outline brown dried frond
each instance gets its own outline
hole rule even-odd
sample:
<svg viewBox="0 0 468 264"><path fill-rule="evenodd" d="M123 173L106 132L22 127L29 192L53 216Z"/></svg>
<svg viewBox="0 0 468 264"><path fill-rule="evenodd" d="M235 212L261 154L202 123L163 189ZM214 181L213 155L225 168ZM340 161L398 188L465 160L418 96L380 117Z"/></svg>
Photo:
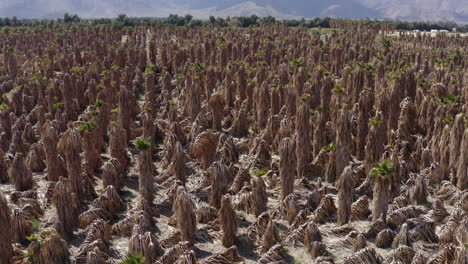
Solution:
<svg viewBox="0 0 468 264"><path fill-rule="evenodd" d="M395 235L393 231L392 230L387 228L379 232L375 240L375 245L380 248L386 248L391 246L394 240Z"/></svg>
<svg viewBox="0 0 468 264"><path fill-rule="evenodd" d="M432 210L430 214L432 218L435 222L439 223L443 222L446 217L450 215L449 214L445 208L444 205L443 201L441 199L437 199L433 202L432 206Z"/></svg>
<svg viewBox="0 0 468 264"><path fill-rule="evenodd" d="M179 142L183 145L187 144L187 140L184 132L181 126L176 122L174 122L170 125L168 133L174 136L177 142Z"/></svg>
<svg viewBox="0 0 468 264"><path fill-rule="evenodd" d="M336 129L339 131L336 134L336 143L337 147L335 152L336 154L336 170L335 172L337 176L341 175L344 169L348 164L351 159L352 137L351 115L347 105L344 105L338 114L338 120Z"/></svg>
<svg viewBox="0 0 468 264"><path fill-rule="evenodd" d="M218 144L218 148L216 152L217 158L221 163L228 165L232 163L237 163L239 159L239 153L234 142L234 140L232 136L228 136L227 134L223 134L219 137Z"/></svg>
<svg viewBox="0 0 468 264"><path fill-rule="evenodd" d="M364 264L362 263L369 264L381 264L383 260L382 260L381 256L377 254L374 248L370 247L364 247L366 248L360 250L351 256L349 257L345 257L343 261L348 264Z"/></svg>
<svg viewBox="0 0 468 264"><path fill-rule="evenodd" d="M101 127L98 120L98 124L97 128L92 131L83 131L83 137L82 144L85 162L84 164L85 170L88 175L94 175L96 169L100 167L102 163L101 153L102 147L104 144L103 138L101 137L100 130L105 131L106 128Z"/></svg>
<svg viewBox="0 0 468 264"><path fill-rule="evenodd" d="M30 219L28 219L25 213L21 209L17 208L15 208L12 213L11 222L12 237L13 241L21 243L25 241L27 236L29 236L32 232L32 225Z"/></svg>
<svg viewBox="0 0 468 264"><path fill-rule="evenodd" d="M171 164L170 163L174 158L175 153L176 149L176 145L179 141L177 139L175 135L169 134L165 139L163 150L164 148L164 155L163 153L165 160L164 167L165 167Z"/></svg>
<svg viewBox="0 0 468 264"><path fill-rule="evenodd" d="M374 237L381 231L387 228L388 227L382 214L381 217L374 221L369 229L366 234L366 237Z"/></svg>
<svg viewBox="0 0 468 264"><path fill-rule="evenodd" d="M348 166L343 169L343 172L336 183L338 191L338 222L342 225L348 223L351 217L352 201L354 190L354 182L353 175L354 177L353 171L351 166Z"/></svg>
<svg viewBox="0 0 468 264"><path fill-rule="evenodd" d="M37 143L34 143L31 147L27 157L27 163L32 172L39 172L43 171L46 167L46 165L44 161L45 159L45 154L41 144Z"/></svg>
<svg viewBox="0 0 468 264"><path fill-rule="evenodd" d="M88 244L94 241L100 240L107 246L109 246L112 238L111 235L111 228L109 224L105 221L102 219L96 219L86 230L86 236L84 241L83 244Z"/></svg>
<svg viewBox="0 0 468 264"><path fill-rule="evenodd" d="M351 248L356 240L357 237L360 233L357 231L353 230L347 234L346 235L338 244L339 245L347 248Z"/></svg>
<svg viewBox="0 0 468 264"><path fill-rule="evenodd" d="M0 149L0 183L2 183L6 182L9 178L8 167L9 165L6 159L5 153L4 153L2 149Z"/></svg>
<svg viewBox="0 0 468 264"><path fill-rule="evenodd" d="M41 247L40 242L36 241L32 241L29 245L27 249L28 254L30 255L31 261L32 262L37 263L41 263L43 262L41 254Z"/></svg>
<svg viewBox="0 0 468 264"><path fill-rule="evenodd" d="M239 223L238 224L238 219L237 215L235 211L232 207L231 202L229 196L222 196L220 211L219 209L219 219L221 223L221 228L223 232L222 239L222 243L225 247L229 247L234 245Z"/></svg>
<svg viewBox="0 0 468 264"><path fill-rule="evenodd" d="M460 190L449 181L442 181L439 188L436 193L436 196L443 201L450 205L452 205L456 202L460 195Z"/></svg>
<svg viewBox="0 0 468 264"><path fill-rule="evenodd" d="M463 137L460 148L461 149L460 153L460 157L458 163L458 167L456 172L457 178L457 186L460 190L464 190L468 189L468 165L467 167L468 161L468 130L464 129Z"/></svg>
<svg viewBox="0 0 468 264"><path fill-rule="evenodd" d="M423 213L424 213L424 211L423 207L410 205L411 206L404 207L396 210L390 213L387 218L387 221L398 226L402 224L408 219L417 217Z"/></svg>
<svg viewBox="0 0 468 264"><path fill-rule="evenodd" d="M201 160L202 164L202 169L208 169L211 164L214 160L218 141L218 135L214 132L209 130L204 132L203 132L198 135L193 142L191 146L191 155Z"/></svg>
<svg viewBox="0 0 468 264"><path fill-rule="evenodd" d="M8 208L8 203L3 193L0 190L0 225L2 228L2 232L0 232L0 264L10 264L13 256L12 239L12 225L11 212L9 206Z"/></svg>
<svg viewBox="0 0 468 264"><path fill-rule="evenodd" d="M216 208L220 208L222 195L226 194L228 190L229 186L232 181L230 174L227 167L223 164L219 162L214 162L210 169L211 181L211 193L209 199L212 206Z"/></svg>
<svg viewBox="0 0 468 264"><path fill-rule="evenodd" d="M262 238L262 242L261 247L262 245L262 251L265 252L269 250L273 246L281 241L279 237L278 231L276 225L274 221L270 220L266 228Z"/></svg>
<svg viewBox="0 0 468 264"><path fill-rule="evenodd" d="M408 195L401 195L396 197L395 197L392 202L389 206L389 214L390 214L396 210L401 208L406 207L410 205L410 201L407 196Z"/></svg>
<svg viewBox="0 0 468 264"><path fill-rule="evenodd" d="M81 244L76 255L75 254L75 259L77 263L87 263L88 260L93 261L97 260L102 262L99 263L104 263L111 258L117 257L115 252L109 249L108 246L101 240L99 239L94 241Z"/></svg>
<svg viewBox="0 0 468 264"><path fill-rule="evenodd" d="M67 263L70 259L70 255L66 241L62 239L59 235L55 234L48 236L42 243L41 251L42 259L45 263L56 264Z"/></svg>
<svg viewBox="0 0 468 264"><path fill-rule="evenodd" d="M218 217L218 210L208 205L204 204L202 205L197 207L197 211L196 214L198 223L208 224L209 223L214 220Z"/></svg>
<svg viewBox="0 0 468 264"><path fill-rule="evenodd" d="M457 250L455 258L454 263L461 264L467 264L468 262L468 250L466 246L465 246L466 244L457 248Z"/></svg>
<svg viewBox="0 0 468 264"><path fill-rule="evenodd" d="M180 231L178 230L176 230L172 232L171 231L170 235L165 238L161 240L161 244L163 248L169 248L174 246L178 244L177 243L181 242L181 238ZM190 242L185 242L188 243Z"/></svg>
<svg viewBox="0 0 468 264"><path fill-rule="evenodd" d="M351 211L351 220L366 220L370 213L369 207L370 199L368 196L365 195L360 197L357 201L352 204Z"/></svg>
<svg viewBox="0 0 468 264"><path fill-rule="evenodd" d="M273 145L271 149L275 149L274 142L276 136L280 127L280 123L281 119L278 115L273 115L268 118L268 121L265 128L261 134L260 137L268 144Z"/></svg>
<svg viewBox="0 0 468 264"><path fill-rule="evenodd" d="M53 202L57 210L57 216L56 229L59 234L67 240L71 239L73 235L73 229L79 225L78 219L79 210L77 204L77 199L76 194L71 192L70 181L67 179L61 177L57 183L54 190Z"/></svg>
<svg viewBox="0 0 468 264"><path fill-rule="evenodd" d="M254 202L252 193L253 194L250 190L250 186L244 186L241 191L236 194L236 195L232 197L232 201L234 206L236 210L239 210L247 212L251 212L254 206L252 203Z"/></svg>
<svg viewBox="0 0 468 264"><path fill-rule="evenodd" d="M11 192L10 197L11 202L16 203L17 203L21 200L19 199L31 199L38 200L37 193L35 190L29 190L27 191L22 192L20 191L15 191Z"/></svg>
<svg viewBox="0 0 468 264"><path fill-rule="evenodd" d="M282 203L282 207L285 211L286 215L285 214L286 219L290 225L293 222L299 211L298 196L293 193L289 193L283 200Z"/></svg>
<svg viewBox="0 0 468 264"><path fill-rule="evenodd" d="M22 211L23 211L28 219L32 219L39 218L43 213L43 211L39 202L39 201L34 198L20 198L17 203L20 208L21 206Z"/></svg>
<svg viewBox="0 0 468 264"><path fill-rule="evenodd" d="M427 259L426 258L421 251L418 251L413 258L411 262L411 264L423 264L427 263Z"/></svg>
<svg viewBox="0 0 468 264"><path fill-rule="evenodd" d="M120 168L119 170L120 165L118 160L114 158L110 159L112 160L107 161L104 165L102 169L103 171L102 173L103 187L106 187L112 185L116 188L117 191L120 191L123 187L124 183L122 178L120 175Z"/></svg>
<svg viewBox="0 0 468 264"><path fill-rule="evenodd" d="M259 177L252 179L252 196L251 194L252 200L253 214L257 217L265 211L267 210L268 196L267 192L266 191L266 187L262 177Z"/></svg>
<svg viewBox="0 0 468 264"><path fill-rule="evenodd" d="M298 178L304 178L306 170L311 161L310 149L311 149L310 123L310 108L307 102L300 102L298 108L296 115L296 120L295 127L296 131L295 144L296 148L293 150L296 154L295 156L296 166ZM291 145L294 146L293 142ZM282 156L280 153L280 157Z"/></svg>
<svg viewBox="0 0 468 264"><path fill-rule="evenodd" d="M57 183L53 182L48 182L46 186L46 190L44 194L45 200L46 198L46 203L48 204L52 202L52 199L54 194L55 184Z"/></svg>
<svg viewBox="0 0 468 264"><path fill-rule="evenodd" d="M336 214L337 209L334 203L334 200L332 195L330 194L326 194L322 199L319 205L312 215L312 219L316 222L322 222L327 218L332 216Z"/></svg>
<svg viewBox="0 0 468 264"><path fill-rule="evenodd" d="M91 201L96 198L98 197L91 179L85 172L82 172L79 176L79 177L77 181L80 185L80 191L81 193L80 198L85 201Z"/></svg>
<svg viewBox="0 0 468 264"><path fill-rule="evenodd" d="M306 224L304 239L303 243L306 248L309 248L312 243L315 242L322 242L322 237L321 233L316 224L311 221Z"/></svg>
<svg viewBox="0 0 468 264"><path fill-rule="evenodd" d="M247 228L247 235L251 240L260 241L260 239L263 235L271 218L268 212L264 212L257 217L255 222Z"/></svg>
<svg viewBox="0 0 468 264"><path fill-rule="evenodd" d="M108 185L103 191L102 189L102 194L92 202L92 205L97 208L102 208L104 209L112 215L114 215L116 212L125 208L125 204L124 203L118 194L117 191L113 185Z"/></svg>
<svg viewBox="0 0 468 264"><path fill-rule="evenodd" d="M449 243L439 250L439 252L432 257L431 258L428 263L431 264L436 264L451 263L455 260L456 248L458 248L454 245L455 244Z"/></svg>
<svg viewBox="0 0 468 264"><path fill-rule="evenodd" d="M210 124L207 115L202 112L200 112L197 116L192 125L190 132L190 139L193 141L199 134L208 129Z"/></svg>
<svg viewBox="0 0 468 264"><path fill-rule="evenodd" d="M294 179L296 171L295 168L296 157L294 149L294 141L290 138L283 138L279 146L280 165L279 166L281 182L281 196L283 200L288 194L293 193L294 187Z"/></svg>
<svg viewBox="0 0 468 264"><path fill-rule="evenodd" d="M188 159L183 149L181 144L177 141L175 148L175 152L173 156L173 159L171 167L172 173L174 174L175 178L181 182L185 185L188 172L188 169L186 165Z"/></svg>
<svg viewBox="0 0 468 264"><path fill-rule="evenodd" d="M331 228L327 233L336 236L344 236L352 232L353 232L357 231L351 225L347 224L345 225L339 226Z"/></svg>
<svg viewBox="0 0 468 264"><path fill-rule="evenodd" d="M254 111L256 123L256 126L261 129L264 129L266 125L270 110L270 105L269 107L270 99L270 94L269 89L264 81L263 83L259 88L256 95L254 107Z"/></svg>
<svg viewBox="0 0 468 264"><path fill-rule="evenodd" d="M448 244L456 242L455 241L455 232L456 228L451 223L447 223L446 225L442 227L438 236L439 238L439 247L442 247Z"/></svg>
<svg viewBox="0 0 468 264"><path fill-rule="evenodd" d="M82 188L80 175L82 170L81 158L80 154L82 150L82 143L81 145L82 138L79 132L76 128L71 127L64 133L58 143L58 147L64 155L66 163L66 170L71 186L71 191L78 195L82 195ZM53 143L57 145L57 142ZM61 174L57 176L62 176Z"/></svg>
<svg viewBox="0 0 468 264"><path fill-rule="evenodd" d="M155 262L157 258L163 255L164 253L163 249L161 248L157 239L155 235L150 232L146 232L143 234L137 234L131 237L128 248L130 253L136 253L140 254L145 257L145 263L151 264Z"/></svg>
<svg viewBox="0 0 468 264"><path fill-rule="evenodd" d="M390 255L385 258L389 261L399 261L403 263L411 263L416 253L415 250L410 247L402 245L399 245L397 249L393 250Z"/></svg>
<svg viewBox="0 0 468 264"><path fill-rule="evenodd" d="M312 211L316 210L320 203L322 199L327 193L327 189L325 188L320 187L319 189L312 192L307 198L307 206L310 211Z"/></svg>
<svg viewBox="0 0 468 264"><path fill-rule="evenodd" d="M106 257L105 255L99 248L95 247L95 248L91 250L86 253L86 263L93 264L102 264L106 262Z"/></svg>
<svg viewBox="0 0 468 264"><path fill-rule="evenodd" d="M195 210L195 205L183 187L179 186L176 193L176 198L174 202L173 209L175 212L179 229L181 233L181 241L187 241L192 244L195 242L195 238L197 225Z"/></svg>
<svg viewBox="0 0 468 264"><path fill-rule="evenodd" d="M392 243L392 247L395 248L401 245L410 246L411 246L412 243L410 239L409 232L409 227L406 223L402 225L400 230L398 234L395 237L395 238Z"/></svg>
<svg viewBox="0 0 468 264"><path fill-rule="evenodd" d="M126 168L129 162L129 159L126 148L127 144L127 131L123 128L123 124L120 123L116 126L112 126L109 135L109 146L110 156L118 160L120 165L122 169ZM123 173L123 170L119 171Z"/></svg>
<svg viewBox="0 0 468 264"><path fill-rule="evenodd" d="M456 208L466 212L468 211L468 191L466 191L461 193L458 200L456 204L455 203Z"/></svg>
<svg viewBox="0 0 468 264"><path fill-rule="evenodd" d="M200 263L204 264L228 264L243 263L244 259L240 256L239 255L238 250L236 246L233 246L221 252L216 253L209 257L205 259Z"/></svg>
<svg viewBox="0 0 468 264"><path fill-rule="evenodd" d="M426 201L428 196L427 185L426 181L423 176L419 175L418 175L414 181L415 181L414 185L411 188L409 192L409 196L411 201L414 205L420 204Z"/></svg>
<svg viewBox="0 0 468 264"><path fill-rule="evenodd" d="M230 129L230 134L235 137L244 137L248 135L249 127L248 112L247 105L247 101L242 102L242 106L239 111L235 115L233 123Z"/></svg>
<svg viewBox="0 0 468 264"><path fill-rule="evenodd" d="M24 191L28 190L32 188L34 183L31 170L27 166L23 153L16 153L13 161L10 167L9 172L9 177L13 181L16 191Z"/></svg>
<svg viewBox="0 0 468 264"><path fill-rule="evenodd" d="M366 239L365 238L362 234L358 234L358 235L355 240L353 244L353 252L356 252L366 247L367 245Z"/></svg>
<svg viewBox="0 0 468 264"><path fill-rule="evenodd" d="M415 242L420 240L425 241L429 243L438 243L439 239L435 231L436 226L434 222L429 222L424 221L420 223L411 231L411 241Z"/></svg>
<svg viewBox="0 0 468 264"><path fill-rule="evenodd" d="M278 131L275 137L273 146L276 147L278 147L282 139L289 137L291 137L291 132L293 124L292 124L290 119L286 117L284 117L280 122L280 126Z"/></svg>
<svg viewBox="0 0 468 264"><path fill-rule="evenodd" d="M253 161L252 163L254 167L260 168L267 169L270 167L271 157L271 152L270 147L264 140L260 139L258 139L254 148L253 149L254 156Z"/></svg>
<svg viewBox="0 0 468 264"><path fill-rule="evenodd" d="M150 150L140 152L138 159L139 183L139 191L141 196L148 204L152 205L153 203L155 193L154 180L154 173L155 171L152 159Z"/></svg>
<svg viewBox="0 0 468 264"><path fill-rule="evenodd" d="M306 246L308 250L308 251L313 259L317 258L317 257L326 255L327 253L326 246L324 243L316 241L315 241Z"/></svg>
<svg viewBox="0 0 468 264"><path fill-rule="evenodd" d="M251 176L248 170L249 169L246 169L240 168L237 173L230 188L229 189L229 194L233 195L239 192L243 186L244 184L249 182L251 178Z"/></svg>
<svg viewBox="0 0 468 264"><path fill-rule="evenodd" d="M197 264L197 260L195 252L193 250L189 250L189 251L184 252L184 254L180 256L178 260L174 263L177 264Z"/></svg>
<svg viewBox="0 0 468 264"><path fill-rule="evenodd" d="M308 223L305 223L290 231L284 240L287 244L295 245L299 245L303 244L306 237L306 229L308 225Z"/></svg>
<svg viewBox="0 0 468 264"><path fill-rule="evenodd" d="M283 252L283 247L281 244L277 244L273 246L265 253L262 256L257 262L257 263L262 264L276 263L281 264L286 263L284 257L282 256Z"/></svg>
<svg viewBox="0 0 468 264"><path fill-rule="evenodd" d="M221 122L223 117L224 107L225 103L223 95L221 92L216 92L211 95L211 96L208 101L208 105L210 109L213 119L213 129L217 131L220 131L222 127L221 126Z"/></svg>
<svg viewBox="0 0 468 264"><path fill-rule="evenodd" d="M288 229L291 230L293 230L297 228L307 222L308 218L308 216L310 213L308 209L303 209L305 210L300 210L298 214L296 216Z"/></svg>
<svg viewBox="0 0 468 264"><path fill-rule="evenodd" d="M184 242L180 242L174 246L166 250L165 253L153 264L170 264L175 263L181 255L185 252L190 249L190 243L185 241Z"/></svg>
<svg viewBox="0 0 468 264"><path fill-rule="evenodd" d="M130 215L126 217L118 222L112 225L111 230L112 235L121 236L130 236L132 232L132 229L136 222L135 216L134 214L130 214Z"/></svg>
<svg viewBox="0 0 468 264"><path fill-rule="evenodd" d="M102 208L93 208L84 212L79 215L79 223L80 228L85 228L98 219L102 219L107 220L111 218L109 212Z"/></svg>
<svg viewBox="0 0 468 264"><path fill-rule="evenodd" d="M382 214L385 219L387 214L390 195L389 192L390 181L391 175L376 175L373 190L373 196L372 215L373 221L377 220Z"/></svg>

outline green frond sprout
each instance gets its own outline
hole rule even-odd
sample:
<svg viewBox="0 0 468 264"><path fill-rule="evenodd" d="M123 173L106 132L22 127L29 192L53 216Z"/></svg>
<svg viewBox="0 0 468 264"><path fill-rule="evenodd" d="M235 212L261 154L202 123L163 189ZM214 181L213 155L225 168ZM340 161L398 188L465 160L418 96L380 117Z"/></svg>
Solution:
<svg viewBox="0 0 468 264"><path fill-rule="evenodd" d="M135 147L140 151L145 151L149 149L151 145L151 137L149 137L145 139L143 138L139 138L135 140Z"/></svg>
<svg viewBox="0 0 468 264"><path fill-rule="evenodd" d="M80 123L79 128L80 131L91 133L92 132L97 128L97 125L95 121L91 120L89 121L85 121Z"/></svg>
<svg viewBox="0 0 468 264"><path fill-rule="evenodd" d="M372 168L370 172L375 175L381 176L385 176L389 175L394 172L394 170L393 163L389 160L384 160L376 165L374 168Z"/></svg>

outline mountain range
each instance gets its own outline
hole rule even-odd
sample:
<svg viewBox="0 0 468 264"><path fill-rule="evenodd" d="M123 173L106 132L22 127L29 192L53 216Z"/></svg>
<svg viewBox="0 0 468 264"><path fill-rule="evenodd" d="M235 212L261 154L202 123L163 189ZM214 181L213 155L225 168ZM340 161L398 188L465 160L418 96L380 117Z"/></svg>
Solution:
<svg viewBox="0 0 468 264"><path fill-rule="evenodd" d="M182 15L189 13L196 18L206 18L211 15L224 17L231 16L246 16L254 14L261 16L274 16L280 19L285 18L310 18L322 16L353 18L376 18L381 19L385 18L417 21L452 21L463 24L468 23L468 0L248 0L139 0L0 0L0 17L37 18L54 18L61 17L66 12L78 15L85 18L114 17L123 13L129 16L146 17L166 17L172 13Z"/></svg>

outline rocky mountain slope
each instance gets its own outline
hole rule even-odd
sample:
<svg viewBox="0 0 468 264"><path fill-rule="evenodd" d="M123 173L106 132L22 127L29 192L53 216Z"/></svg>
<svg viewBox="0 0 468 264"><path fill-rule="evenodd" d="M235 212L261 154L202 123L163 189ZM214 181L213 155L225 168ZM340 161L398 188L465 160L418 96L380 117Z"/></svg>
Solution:
<svg viewBox="0 0 468 264"><path fill-rule="evenodd" d="M23 18L51 18L60 17L64 12L77 13L83 17L112 17L122 13L132 16L147 16L164 17L171 13L183 14L190 13L199 18L206 18L210 15L221 16L236 16L256 14L260 16L272 15L280 18L303 17L309 18L320 16L355 18L387 18L407 20L454 21L460 23L468 23L468 0L410 0L406 1L400 0L325 0L321 1L295 0L288 1L278 0L223 0L219 1L211 0L177 0L173 1L155 0L135 0L131 1L115 0L66 0L62 1L54 0L5 0L0 2L0 17L9 16L15 16Z"/></svg>

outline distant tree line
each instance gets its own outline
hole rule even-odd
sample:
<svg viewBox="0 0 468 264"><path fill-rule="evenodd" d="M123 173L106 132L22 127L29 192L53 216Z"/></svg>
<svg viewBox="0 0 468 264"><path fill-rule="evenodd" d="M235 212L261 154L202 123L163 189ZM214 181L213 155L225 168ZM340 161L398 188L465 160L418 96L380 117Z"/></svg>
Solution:
<svg viewBox="0 0 468 264"><path fill-rule="evenodd" d="M289 27L303 27L310 28L317 27L328 28L336 22L342 22L378 26L382 26L399 30L413 30L428 31L432 29L443 30L451 30L456 27L458 32L468 32L468 25L459 25L453 22L415 22L395 20L359 19L357 20L332 18L328 17L309 19L293 19L279 20L272 16L260 17L256 15L224 18L211 16L206 20L195 19L189 14L182 16L175 14L171 14L165 18L139 17L129 17L123 13L114 18L107 18L85 19L81 18L76 14L71 14L65 13L63 18L55 19L20 19L13 17L0 18L0 27L32 27L41 26L47 28L63 25L108 25L114 27L155 26L160 25L186 27L208 26L221 27L255 27L263 25L278 24L283 24Z"/></svg>
<svg viewBox="0 0 468 264"><path fill-rule="evenodd" d="M397 30L412 30L429 31L433 29L442 30L451 30L454 28L461 32L468 32L468 25L458 25L457 23L453 22L439 21L441 22L432 22L412 21L390 20L389 19L381 20L362 19L358 21L364 24L371 24L386 25L391 27Z"/></svg>

